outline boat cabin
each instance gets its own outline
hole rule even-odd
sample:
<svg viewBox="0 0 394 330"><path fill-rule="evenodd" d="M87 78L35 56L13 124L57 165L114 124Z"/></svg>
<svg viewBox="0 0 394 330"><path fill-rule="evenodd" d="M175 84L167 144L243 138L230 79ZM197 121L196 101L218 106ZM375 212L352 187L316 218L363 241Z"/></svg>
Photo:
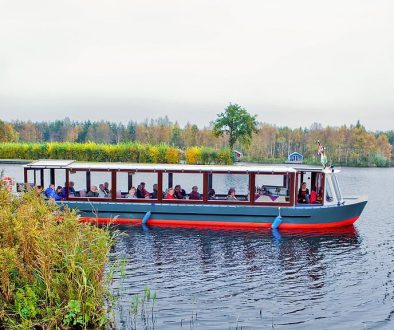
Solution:
<svg viewBox="0 0 394 330"><path fill-rule="evenodd" d="M64 191L68 193L62 198L67 201L128 202L133 203L218 204L238 204L260 206L317 206L325 204L337 204L341 202L342 198L335 175L330 171L319 168L296 168L284 166L261 166L257 165L247 166L193 165L175 164L143 164L121 163L87 163L70 160L39 160L24 166L24 182L32 186L41 185L44 189L51 184L62 186ZM298 196L302 183L306 183L310 197L307 203L300 203ZM178 186L183 197L174 199L169 197L169 190ZM132 188L139 189L143 186L145 192L143 197L130 196ZM100 194L100 188L108 187L108 194ZM229 194L233 188L236 194ZM92 195L92 191L99 192Z"/></svg>

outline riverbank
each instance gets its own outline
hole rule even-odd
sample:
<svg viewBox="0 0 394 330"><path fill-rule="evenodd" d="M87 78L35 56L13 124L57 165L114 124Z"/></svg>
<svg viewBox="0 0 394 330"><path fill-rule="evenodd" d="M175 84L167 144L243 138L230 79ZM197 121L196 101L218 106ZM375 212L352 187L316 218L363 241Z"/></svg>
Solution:
<svg viewBox="0 0 394 330"><path fill-rule="evenodd" d="M33 161L31 160L14 159L0 159L0 164L9 164L14 165L12 164L18 165L22 165L27 164Z"/></svg>

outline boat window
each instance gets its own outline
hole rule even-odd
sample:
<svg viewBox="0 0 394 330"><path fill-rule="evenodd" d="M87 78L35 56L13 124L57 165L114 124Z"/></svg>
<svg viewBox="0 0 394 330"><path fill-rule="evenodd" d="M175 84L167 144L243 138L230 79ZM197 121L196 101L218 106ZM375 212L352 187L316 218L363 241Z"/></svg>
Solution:
<svg viewBox="0 0 394 330"><path fill-rule="evenodd" d="M185 199L196 200L202 200L203 198L202 194L203 190L203 173L163 173L163 181L162 185L163 189L163 199L173 199L169 196L174 196L174 199L181 200ZM173 188L172 192L169 188Z"/></svg>
<svg viewBox="0 0 394 330"><path fill-rule="evenodd" d="M157 190L158 174L149 172L116 172L117 192L117 198L126 199L157 199Z"/></svg>
<svg viewBox="0 0 394 330"><path fill-rule="evenodd" d="M33 187L39 185L46 189L52 182L55 186L55 187L59 186L63 187L65 184L65 169L42 169L43 176L41 176L41 169L29 169L27 172L27 181L29 185Z"/></svg>
<svg viewBox="0 0 394 330"><path fill-rule="evenodd" d="M326 195L325 200L330 203L334 201L334 197L333 192L331 188L331 177L329 176L327 176L326 187Z"/></svg>
<svg viewBox="0 0 394 330"><path fill-rule="evenodd" d="M301 171L297 173L297 181L298 185L296 188L296 199L297 203L302 204L322 204L323 198L323 187L324 177L322 173L320 172L305 171ZM306 187L308 194L306 196L304 193ZM306 184L306 186L302 187L303 184Z"/></svg>
<svg viewBox="0 0 394 330"><path fill-rule="evenodd" d="M342 201L342 196L337 178L335 174L332 174L332 181L334 190L337 198L339 202Z"/></svg>
<svg viewBox="0 0 394 330"><path fill-rule="evenodd" d="M249 201L249 174L240 174L228 173L224 174L218 173L213 173L209 175L208 200L218 200L226 202L241 201Z"/></svg>
<svg viewBox="0 0 394 330"><path fill-rule="evenodd" d="M74 197L105 198L110 198L112 186L111 173L110 171L70 171L69 178L70 191L69 194L72 195L75 189ZM71 188L72 185L73 191Z"/></svg>
<svg viewBox="0 0 394 330"><path fill-rule="evenodd" d="M73 193L69 193L70 197L86 197L87 188L86 181L86 171L70 171L69 176L69 183L72 182L71 184L74 184L73 189L74 187L75 192Z"/></svg>
<svg viewBox="0 0 394 330"><path fill-rule="evenodd" d="M255 203L290 203L290 176L285 174L257 174L255 177L255 185L256 183L255 192Z"/></svg>

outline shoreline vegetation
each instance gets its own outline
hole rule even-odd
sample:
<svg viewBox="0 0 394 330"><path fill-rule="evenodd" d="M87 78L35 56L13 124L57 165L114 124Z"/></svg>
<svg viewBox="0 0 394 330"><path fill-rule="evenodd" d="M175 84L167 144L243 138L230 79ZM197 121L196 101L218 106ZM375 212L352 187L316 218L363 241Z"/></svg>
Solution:
<svg viewBox="0 0 394 330"><path fill-rule="evenodd" d="M0 143L0 159L25 160L50 159L71 159L79 161L104 162L123 162L146 163L162 163L177 164L183 161L189 164L217 164L228 165L233 163L233 156L231 150L227 148L223 148L218 150L206 147L193 147L183 150L163 144L155 145L135 143L125 143L113 145L109 144L81 143L60 142L58 143Z"/></svg>
<svg viewBox="0 0 394 330"><path fill-rule="evenodd" d="M212 122L208 127L201 128L189 123L181 128L177 122L173 123L166 117L138 123L133 121L126 123L117 123L105 121L72 121L68 118L49 122L39 122L23 121L5 122L0 119L0 159L16 159L63 158L87 161L121 161L147 163L178 163L182 161L191 164L228 164L233 162L233 156L229 144L231 135L225 125L219 136L215 130ZM247 139L248 144L243 144L242 140L234 142L233 148L243 154L242 161L264 163L284 163L290 153L297 152L303 155L305 164L319 164L316 141L320 140L327 150L328 162L337 166L354 166L358 167L373 166L385 167L393 165L394 130L383 132L370 132L358 121L355 125L336 127L324 127L318 123L314 123L308 128L297 128L281 127L261 122L255 122L256 128Z"/></svg>
<svg viewBox="0 0 394 330"><path fill-rule="evenodd" d="M46 201L33 191L17 196L7 191L0 182L0 329L54 329L101 328L109 323L107 308L111 306L110 279L110 272L105 272L105 266L108 262L109 251L115 240L115 236L108 229L80 223L75 212L67 209L61 211L56 204Z"/></svg>

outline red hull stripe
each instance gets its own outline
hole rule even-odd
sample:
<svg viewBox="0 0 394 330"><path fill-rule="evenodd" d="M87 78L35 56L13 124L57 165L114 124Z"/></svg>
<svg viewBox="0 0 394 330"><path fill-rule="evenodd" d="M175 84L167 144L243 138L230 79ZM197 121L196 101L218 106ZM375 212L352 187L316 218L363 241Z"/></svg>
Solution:
<svg viewBox="0 0 394 330"><path fill-rule="evenodd" d="M152 225L184 226L199 226L232 227L255 228L271 228L272 223L235 222L213 221L176 220L170 220L152 219L148 220L147 224ZM358 219L358 216L338 222L322 223L300 224L294 224L281 223L279 227L281 229L301 229L306 228L310 229L333 228L353 225L352 224ZM104 218L82 217L79 219L84 222L90 222L100 224L141 224L142 220L141 219L121 218L111 219L113 218Z"/></svg>

